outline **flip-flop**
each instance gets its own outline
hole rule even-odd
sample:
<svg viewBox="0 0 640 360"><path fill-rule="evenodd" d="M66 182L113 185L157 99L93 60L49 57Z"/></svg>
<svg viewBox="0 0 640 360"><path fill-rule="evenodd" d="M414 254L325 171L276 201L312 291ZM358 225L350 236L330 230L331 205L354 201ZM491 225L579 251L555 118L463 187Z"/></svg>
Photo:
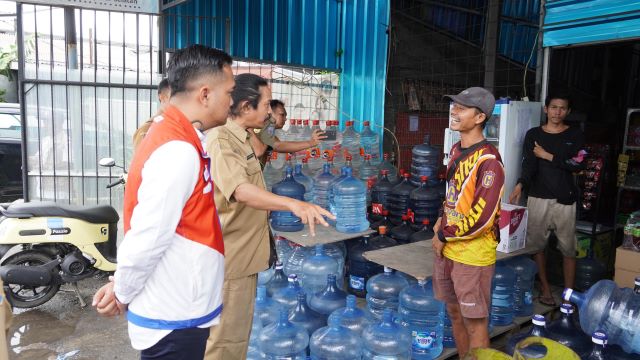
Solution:
<svg viewBox="0 0 640 360"><path fill-rule="evenodd" d="M542 295L538 297L538 300L541 304L552 307L557 307L557 304L554 299L553 296L542 296Z"/></svg>

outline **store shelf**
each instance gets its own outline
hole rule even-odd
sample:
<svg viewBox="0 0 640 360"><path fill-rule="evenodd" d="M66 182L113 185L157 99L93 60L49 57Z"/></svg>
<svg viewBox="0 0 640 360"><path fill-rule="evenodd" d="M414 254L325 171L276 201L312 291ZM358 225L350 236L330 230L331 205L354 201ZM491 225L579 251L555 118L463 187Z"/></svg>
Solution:
<svg viewBox="0 0 640 360"><path fill-rule="evenodd" d="M640 191L640 186L635 186L623 185L618 187L620 188L618 189L623 190L636 191Z"/></svg>
<svg viewBox="0 0 640 360"><path fill-rule="evenodd" d="M624 148L625 150L640 151L640 146L625 146Z"/></svg>
<svg viewBox="0 0 640 360"><path fill-rule="evenodd" d="M317 244L326 244L351 239L374 233L374 230L368 230L364 232L356 233L344 233L338 232L333 226L325 227L321 225L316 225L315 230L315 236L310 236L308 224L307 226L306 224L303 230L296 232L283 232L272 229L274 235L283 237L290 241L291 241L303 246L313 246Z"/></svg>

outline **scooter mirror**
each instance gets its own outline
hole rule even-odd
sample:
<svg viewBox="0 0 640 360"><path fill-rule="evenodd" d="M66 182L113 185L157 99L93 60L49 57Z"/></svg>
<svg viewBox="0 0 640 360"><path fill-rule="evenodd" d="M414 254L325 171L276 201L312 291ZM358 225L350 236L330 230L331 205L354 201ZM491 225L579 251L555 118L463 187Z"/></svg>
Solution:
<svg viewBox="0 0 640 360"><path fill-rule="evenodd" d="M115 166L115 160L112 158L103 158L99 160L99 165L103 167L111 167Z"/></svg>

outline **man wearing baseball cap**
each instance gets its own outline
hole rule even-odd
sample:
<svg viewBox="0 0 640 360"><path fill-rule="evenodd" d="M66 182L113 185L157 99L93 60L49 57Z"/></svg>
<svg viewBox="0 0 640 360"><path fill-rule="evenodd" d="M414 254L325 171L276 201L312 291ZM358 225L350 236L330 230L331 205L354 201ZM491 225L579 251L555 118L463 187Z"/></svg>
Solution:
<svg viewBox="0 0 640 360"><path fill-rule="evenodd" d="M491 301L491 286L496 258L496 248L499 241L498 217L504 182L504 170L498 150L483 137L484 126L492 114L496 99L487 89L472 86L456 95L445 95L452 103L450 113L450 129L460 132L461 141L455 144L450 151L450 159L447 169L447 190L440 216L434 227L435 235L432 240L432 247L435 254L433 284L436 298L446 303L447 311L452 322L454 336L459 356L463 357L472 348L489 347L488 320Z"/></svg>

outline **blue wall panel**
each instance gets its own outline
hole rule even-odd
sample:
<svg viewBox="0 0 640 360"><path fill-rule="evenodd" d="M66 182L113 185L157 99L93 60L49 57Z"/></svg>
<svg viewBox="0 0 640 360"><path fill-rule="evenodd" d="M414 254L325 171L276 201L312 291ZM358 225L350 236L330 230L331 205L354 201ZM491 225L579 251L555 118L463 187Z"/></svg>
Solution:
<svg viewBox="0 0 640 360"><path fill-rule="evenodd" d="M342 114L340 120L355 119L359 130L363 120L371 120L372 128L382 135L384 119L384 95L386 80L386 60L388 41L386 30L389 23L390 9L390 0L192 0L167 10L165 23L167 46L171 48L181 48L194 43L205 44L219 48L225 48L225 19L230 19L229 35L231 56L301 66L321 68L341 72L340 96L339 109ZM184 25L188 17L193 17L189 26Z"/></svg>
<svg viewBox="0 0 640 360"><path fill-rule="evenodd" d="M543 43L544 47L562 45L588 43L612 40L622 40L640 37L640 1L636 0L548 0L545 6L546 12L544 23L544 39Z"/></svg>

